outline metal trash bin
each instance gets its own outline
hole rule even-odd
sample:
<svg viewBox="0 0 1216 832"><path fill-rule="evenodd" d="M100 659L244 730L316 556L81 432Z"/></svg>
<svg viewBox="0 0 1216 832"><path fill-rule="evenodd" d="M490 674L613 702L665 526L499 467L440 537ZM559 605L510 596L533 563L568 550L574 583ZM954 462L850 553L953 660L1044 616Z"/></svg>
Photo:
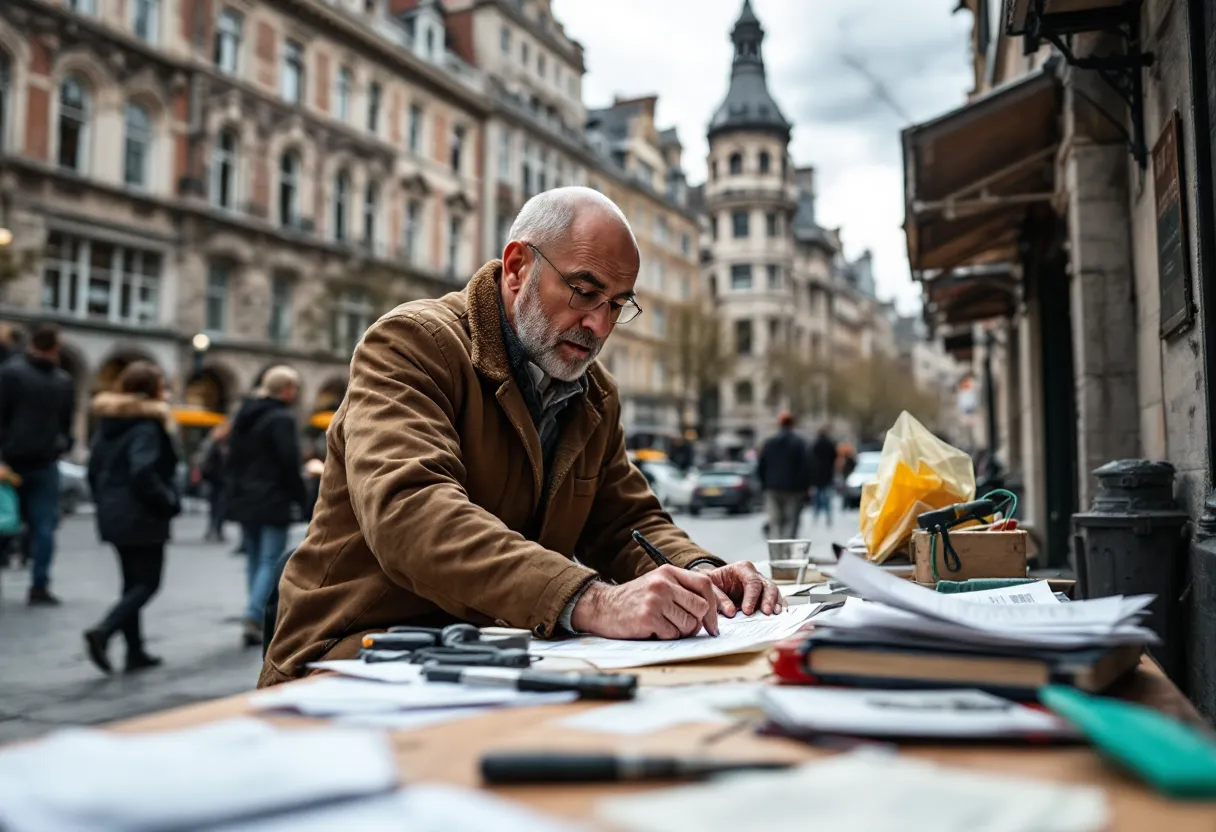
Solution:
<svg viewBox="0 0 1216 832"><path fill-rule="evenodd" d="M1099 483L1090 511L1073 515L1078 598L1152 593L1156 595L1144 623L1161 637L1162 643L1149 649L1172 680L1184 685L1186 647L1184 606L1180 598L1185 584L1189 515L1180 509L1173 495L1175 469L1169 462L1144 460L1114 460L1093 471Z"/></svg>

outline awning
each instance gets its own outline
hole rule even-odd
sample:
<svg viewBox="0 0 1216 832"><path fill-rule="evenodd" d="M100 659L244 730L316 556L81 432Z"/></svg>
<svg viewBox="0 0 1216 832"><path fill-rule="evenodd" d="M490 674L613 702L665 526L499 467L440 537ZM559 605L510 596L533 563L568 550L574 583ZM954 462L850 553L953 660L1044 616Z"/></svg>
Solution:
<svg viewBox="0 0 1216 832"><path fill-rule="evenodd" d="M977 265L1016 262L1019 239L1027 211L1032 205L1051 202L1054 189L1054 157L1059 139L1060 86L1051 61L1041 69L933 120L905 129L902 134L905 173L906 231L910 265L915 276Z"/></svg>
<svg viewBox="0 0 1216 832"><path fill-rule="evenodd" d="M957 326L990 319L1009 317L1016 311L1018 299L1018 282L1012 268L1006 265L972 267L938 275L924 280L925 312L932 326Z"/></svg>

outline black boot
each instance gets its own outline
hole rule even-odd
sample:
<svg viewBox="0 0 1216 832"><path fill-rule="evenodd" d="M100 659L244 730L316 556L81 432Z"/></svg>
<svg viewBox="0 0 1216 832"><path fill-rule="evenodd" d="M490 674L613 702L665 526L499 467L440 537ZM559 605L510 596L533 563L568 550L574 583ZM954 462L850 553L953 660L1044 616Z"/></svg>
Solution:
<svg viewBox="0 0 1216 832"><path fill-rule="evenodd" d="M137 652L129 652L126 659L125 672L131 673L160 666L164 661L160 658L149 654L141 650Z"/></svg>
<svg viewBox="0 0 1216 832"><path fill-rule="evenodd" d="M107 656L108 635L101 630L94 629L83 632L86 645L87 653L91 661L103 672L107 674L112 673L112 666Z"/></svg>

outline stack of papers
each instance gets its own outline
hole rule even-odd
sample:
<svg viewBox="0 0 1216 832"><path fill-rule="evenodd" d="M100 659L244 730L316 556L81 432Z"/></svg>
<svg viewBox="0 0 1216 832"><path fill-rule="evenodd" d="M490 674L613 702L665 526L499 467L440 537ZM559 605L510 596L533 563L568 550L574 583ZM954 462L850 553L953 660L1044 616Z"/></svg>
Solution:
<svg viewBox="0 0 1216 832"><path fill-rule="evenodd" d="M392 747L383 734L332 728L285 731L253 719L234 719L185 730L154 734L124 735L88 729L63 730L43 740L0 753L0 828L14 832L50 830L100 832L144 830L193 829L237 822L392 791L398 785Z"/></svg>
<svg viewBox="0 0 1216 832"><path fill-rule="evenodd" d="M675 829L711 829L806 828L884 832L930 829L939 832L1093 832L1107 828L1109 813L1104 794L1097 788L1067 786L938 766L908 758L866 751L844 754L788 771L715 778L713 782L650 792L644 795L611 799L598 805L598 815L615 828L637 832L668 832Z"/></svg>
<svg viewBox="0 0 1216 832"><path fill-rule="evenodd" d="M856 591L865 601L852 600L817 624L845 630L865 631L869 635L914 636L937 641L1066 649L1156 642L1156 634L1139 623L1154 595L1119 596L1063 603L1043 588L1014 587L980 593L941 594L894 576L856 556L844 554L836 570L836 578Z"/></svg>
<svg viewBox="0 0 1216 832"><path fill-rule="evenodd" d="M287 685L251 696L250 703L256 710L286 710L313 717L332 717L382 715L424 710L464 709L478 707L540 705L571 702L577 698L576 692L538 693L521 692L510 688L466 686L457 684L426 682L411 684L390 684L353 678L334 677L318 679L304 684Z"/></svg>
<svg viewBox="0 0 1216 832"><path fill-rule="evenodd" d="M529 650L535 656L583 660L601 669L619 669L701 659L762 650L774 643L790 636L807 623L821 606L816 604L805 604L790 607L778 614L768 615L758 612L748 616L739 613L733 618L718 617L720 636L713 637L703 630L693 637L670 641L648 640L617 640L591 636L552 642L533 642Z"/></svg>

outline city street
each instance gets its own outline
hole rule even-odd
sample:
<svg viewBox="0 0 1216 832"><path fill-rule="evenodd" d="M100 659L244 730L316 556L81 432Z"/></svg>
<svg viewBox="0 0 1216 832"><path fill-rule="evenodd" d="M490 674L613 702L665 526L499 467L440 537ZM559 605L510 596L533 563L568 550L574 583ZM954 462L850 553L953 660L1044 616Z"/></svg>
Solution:
<svg viewBox="0 0 1216 832"><path fill-rule="evenodd" d="M239 623L245 592L244 558L231 555L233 544L202 543L203 517L191 513L175 522L175 542L170 546L161 591L148 607L143 620L149 651L164 658L165 666L134 676L103 676L85 657L81 632L97 620L116 596L120 579L113 549L97 543L92 516L80 515L67 518L60 528L53 588L65 603L60 608L29 608L24 601L29 579L26 570L4 569L0 574L0 742L35 736L57 727L104 722L235 693L252 687L261 664L260 651L239 646ZM765 560L761 514L733 517L706 515L694 518L684 514L675 518L700 544L730 560ZM856 532L856 513L837 516L831 529L805 525L802 533L826 548L833 540L842 542ZM120 668L124 649L119 637L111 645L111 659Z"/></svg>

